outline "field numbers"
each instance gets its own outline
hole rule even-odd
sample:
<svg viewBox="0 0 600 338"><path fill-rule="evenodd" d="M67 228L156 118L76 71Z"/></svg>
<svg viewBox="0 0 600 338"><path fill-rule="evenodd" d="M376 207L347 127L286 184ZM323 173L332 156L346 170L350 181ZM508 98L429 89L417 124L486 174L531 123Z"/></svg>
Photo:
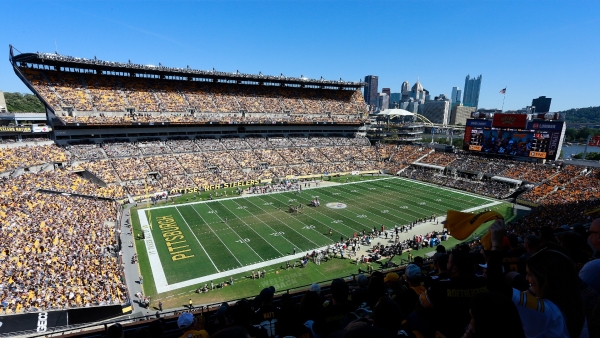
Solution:
<svg viewBox="0 0 600 338"><path fill-rule="evenodd" d="M357 218L367 218L367 215L363 214L359 215L357 215Z"/></svg>
<svg viewBox="0 0 600 338"><path fill-rule="evenodd" d="M381 210L382 213L389 213L389 210Z"/></svg>
<svg viewBox="0 0 600 338"><path fill-rule="evenodd" d="M247 209L247 206L238 206L237 208L238 210Z"/></svg>
<svg viewBox="0 0 600 338"><path fill-rule="evenodd" d="M331 194L336 196L341 194L337 192L333 192L335 193L333 193Z"/></svg>
<svg viewBox="0 0 600 338"><path fill-rule="evenodd" d="M286 233L282 232L273 232L275 233L271 233L270 235L275 236L282 236Z"/></svg>
<svg viewBox="0 0 600 338"><path fill-rule="evenodd" d="M211 210L207 212L210 214L215 214L218 212L215 210Z"/></svg>
<svg viewBox="0 0 600 338"><path fill-rule="evenodd" d="M436 199L437 202L442 202L442 199Z"/></svg>
<svg viewBox="0 0 600 338"><path fill-rule="evenodd" d="M306 226L305 226L301 229L315 229L315 226L313 225L308 225Z"/></svg>
<svg viewBox="0 0 600 338"><path fill-rule="evenodd" d="M241 243L246 243L250 241L251 240L247 238L243 238L241 239L236 241L236 242Z"/></svg>
<svg viewBox="0 0 600 338"><path fill-rule="evenodd" d="M264 203L265 206L272 205L273 205L273 202L268 202Z"/></svg>
<svg viewBox="0 0 600 338"><path fill-rule="evenodd" d="M383 187L390 188L392 187L390 185L386 185Z"/></svg>
<svg viewBox="0 0 600 338"><path fill-rule="evenodd" d="M335 224L342 223L343 223L343 220L335 220L331 222Z"/></svg>
<svg viewBox="0 0 600 338"><path fill-rule="evenodd" d="M422 205L426 205L426 203L424 202L420 202L417 204Z"/></svg>
<svg viewBox="0 0 600 338"><path fill-rule="evenodd" d="M354 193L358 193L358 191L357 190L353 190L350 192Z"/></svg>
<svg viewBox="0 0 600 338"><path fill-rule="evenodd" d="M373 187L371 187L367 189L371 190L375 190L377 189Z"/></svg>
<svg viewBox="0 0 600 338"><path fill-rule="evenodd" d="M408 209L408 206L400 206L399 209Z"/></svg>

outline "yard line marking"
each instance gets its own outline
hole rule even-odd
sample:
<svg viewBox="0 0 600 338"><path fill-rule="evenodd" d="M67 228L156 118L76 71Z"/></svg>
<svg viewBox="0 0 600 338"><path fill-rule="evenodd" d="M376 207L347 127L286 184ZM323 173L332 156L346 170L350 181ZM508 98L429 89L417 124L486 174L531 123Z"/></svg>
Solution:
<svg viewBox="0 0 600 338"><path fill-rule="evenodd" d="M352 208L355 208L371 214L377 218L383 219L389 222L395 223L399 223L396 221L399 219L403 221L409 222L409 221L402 217L394 214L388 214L396 220L389 219L391 218L381 216L373 212L371 212L366 209L356 205L353 205ZM347 193L343 191L339 193L348 196L350 196L350 200L351 199L356 196L349 192ZM324 192L324 193L333 199L336 197L330 196L330 193ZM331 188L336 188L343 189L343 187L339 186L335 186ZM360 214L350 211L352 213L356 215ZM363 190L365 189L363 189L359 187L359 189ZM370 219L371 222L374 219ZM379 200L381 199L376 199Z"/></svg>
<svg viewBox="0 0 600 338"><path fill-rule="evenodd" d="M141 210L138 210L138 215L140 223L141 228L144 233L144 240L147 253L154 281L157 289L159 285L168 285L165 273L156 247L145 211Z"/></svg>
<svg viewBox="0 0 600 338"><path fill-rule="evenodd" d="M315 222L323 224L326 228L334 230L330 227L332 226L327 225L319 220L315 218L314 218L308 213L305 214L308 218L309 217L315 221ZM311 226L302 221L297 219L290 215L286 213L286 217L296 220L300 222L306 226ZM329 236L325 236L322 232L321 234L315 227L314 231L318 233L324 237L329 239L330 240L331 240ZM345 224L341 224L349 228L354 231L356 231ZM342 233L336 230L335 231L335 232L341 235L343 235ZM279 200L272 196L270 197L276 200L279 201ZM264 199L259 197L260 199L264 201ZM332 241L333 244L336 241ZM326 216L326 217L331 218L331 217ZM309 209L307 210L311 210L313 209Z"/></svg>
<svg viewBox="0 0 600 338"><path fill-rule="evenodd" d="M229 276L246 272L271 265L287 262L291 259L294 259L304 257L307 253L298 253L295 255L290 255L271 260L237 268L189 280L159 287L157 284L157 293L161 293L171 291L190 286L221 279ZM327 246L316 248L315 250L326 250Z"/></svg>
<svg viewBox="0 0 600 338"><path fill-rule="evenodd" d="M447 203L440 201L439 202L434 200L433 197L429 197L428 195L423 195L425 196L421 196L425 202L430 202L433 204L425 204L425 207L416 205L413 205L412 208L422 210L427 212L444 213L449 209L456 209L456 207ZM441 190L451 194L442 196L448 198L455 203L461 202L465 202L461 199L453 198L455 192L451 191ZM401 186L395 185L395 189L400 189L400 192L407 190L405 186L399 185ZM419 203L411 199L410 199L406 202L410 204ZM378 187L382 187L376 184L374 184ZM390 204L384 201L382 203ZM438 195L433 192L435 195Z"/></svg>
<svg viewBox="0 0 600 338"><path fill-rule="evenodd" d="M468 209L462 210L462 212L471 212L476 210L493 206L500 204L502 204L502 202L498 201L484 205L479 206Z"/></svg>
<svg viewBox="0 0 600 338"><path fill-rule="evenodd" d="M246 198L259 195L264 195L279 194L288 193L296 190L290 190L288 191L278 191L261 194L249 194L221 199L215 200L209 200L177 204L158 206L153 207L149 208L139 209L142 210L147 210L149 209L154 210L166 208L170 208L176 206L180 207L185 206L197 204L207 203L214 202L222 200L228 200L235 199ZM380 178L363 181L352 182L346 183L337 183L347 185L365 183L373 181L377 181L386 180L396 179L398 177L392 176ZM310 190L328 188L333 185L328 186L323 186L307 188L303 188L302 190Z"/></svg>
<svg viewBox="0 0 600 338"><path fill-rule="evenodd" d="M313 210L325 217L327 218L335 221L335 219L331 217L324 214L318 210L317 209L319 208L310 208L307 210ZM331 226L324 223L314 218L307 214L306 214L314 220L324 225L324 226L333 230ZM348 228L353 231L357 231L357 230L345 224L342 223L340 224ZM308 198L303 198L301 199L308 201L312 201ZM274 200L281 201L280 200L273 196L270 197L274 199L276 199ZM342 233L336 230L336 232L340 234L340 235L344 235ZM301 197L297 195L296 195L299 199ZM304 224L307 225L304 222L300 221ZM347 219L351 220L348 216ZM285 206L285 201L284 204Z"/></svg>
<svg viewBox="0 0 600 338"><path fill-rule="evenodd" d="M236 213L231 212L231 210L221 202L218 203L223 206L225 208L237 218L241 220L246 226L247 228L252 229L242 218L238 217ZM244 243L263 261L265 261L250 245L248 242ZM224 223L238 236L241 241L242 237L226 222ZM210 209L214 211L208 204L207 205ZM217 215L222 221L222 218L217 214ZM259 235L261 238L263 237Z"/></svg>
<svg viewBox="0 0 600 338"><path fill-rule="evenodd" d="M281 255L283 256L283 253L280 251L255 230L253 227L247 225L250 225L240 218L242 217L237 216L237 214L234 214L235 216L241 220L253 231L261 238L273 248ZM273 231L275 232L276 231L259 218L252 213L250 213L251 216L256 218L263 223ZM284 237L282 238L286 239L290 244L294 244L292 243ZM239 203L235 202L238 206L242 206ZM227 208L229 210L226 206L225 208Z"/></svg>
<svg viewBox="0 0 600 338"><path fill-rule="evenodd" d="M205 253L206 255L217 271L219 271L218 267L216 265L212 260L210 256L205 249L194 232L193 231L186 220L181 213L177 207L175 207L176 210L179 214L188 228L192 234L196 239L202 249ZM158 290L158 286L157 284L157 288Z"/></svg>
<svg viewBox="0 0 600 338"><path fill-rule="evenodd" d="M241 267L243 265L231 251L229 248L216 233L211 227L207 225L208 227L231 254ZM207 223L204 220L204 219L193 206L190 206L198 215L205 224ZM193 232L191 229L191 228L189 229Z"/></svg>
<svg viewBox="0 0 600 338"><path fill-rule="evenodd" d="M307 240L312 243L316 246L318 246L318 244L317 244L302 234L286 224L282 222L282 224L294 232L303 237ZM258 208L266 212L266 210L265 210L251 201L249 200L245 200L251 203ZM293 243L288 240L288 242L289 242L294 245ZM305 222L304 224L306 225ZM287 238L286 239L287 241Z"/></svg>

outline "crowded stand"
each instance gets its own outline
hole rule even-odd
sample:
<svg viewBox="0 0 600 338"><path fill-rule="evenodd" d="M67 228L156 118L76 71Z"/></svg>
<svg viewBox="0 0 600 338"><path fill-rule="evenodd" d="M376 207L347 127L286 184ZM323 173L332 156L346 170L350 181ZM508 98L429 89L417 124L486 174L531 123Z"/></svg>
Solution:
<svg viewBox="0 0 600 338"><path fill-rule="evenodd" d="M60 72L21 67L21 72L39 93L54 109L60 119L67 123L112 124L129 124L136 122L204 123L208 121L234 123L284 122L289 123L325 122L356 123L364 122L363 114L368 112L360 90L337 90L246 85L227 83L213 83L145 78L107 76L85 73ZM70 115L64 111L64 107L72 107L75 113ZM129 108L134 108L134 113L126 112Z"/></svg>
<svg viewBox="0 0 600 338"><path fill-rule="evenodd" d="M222 143L217 139L199 139L195 141L197 145L200 149L202 151L212 151L223 150L225 149Z"/></svg>
<svg viewBox="0 0 600 338"><path fill-rule="evenodd" d="M569 165L564 165L560 167L560 171L555 176L530 190L520 196L520 198L531 201L536 202L560 187L562 187L569 182L582 173L582 168L577 166Z"/></svg>
<svg viewBox="0 0 600 338"><path fill-rule="evenodd" d="M417 146L395 146L382 153L375 148L364 149L352 142L340 139L329 140L337 146L304 147L306 140L286 140L301 147L273 147L269 149L251 150L247 148L272 144L256 140L249 142L240 139L224 145L218 140L142 143L127 145L109 143L102 148L111 159L97 160L104 155L95 147L76 146L68 149L79 165L107 181L117 181L106 176L114 168L123 181L127 192L119 185L98 186L65 170L26 174L0 180L0 211L3 235L0 265L5 272L1 277L0 298L3 314L122 303L128 300L127 290L120 278L122 271L115 251L115 228L105 224L115 221L116 205L112 202L65 195L36 192L36 188L58 192L119 199L126 195L139 196L183 186L196 186L249 179L377 169L390 164L378 162L378 158L402 159L408 167L402 172L403 176L496 198L503 198L514 191L510 184L487 179L474 181L409 164L432 150ZM543 194L541 206L523 219L506 225L509 240L500 240L495 253L481 255L478 241L451 252L450 257L434 256L435 270L415 259L404 271L383 276L378 272L362 277L345 292L341 282L334 281L330 291L352 312L361 306L376 316L381 314L381 295L391 294L385 311L403 319L394 327L428 336L436 331L449 337L460 336L470 320L468 307L441 297L431 276L443 273L435 262L445 261L451 268L455 264L463 264L460 271L470 275L455 280L459 288L474 272L465 268L463 260L474 260L477 273L485 276L472 279L489 290L497 291L500 278L494 266L494 258L502 267L508 257L514 257L521 243L552 241L547 229L554 232L565 225L590 222L592 218L584 213L600 206L600 174L598 170L565 165L557 169L541 165L523 164L530 173L540 168L537 179L559 190ZM409 240L382 245L371 238L371 255L357 258L360 267L383 257L391 257L409 250L441 244L443 234L428 233L414 236ZM303 314L291 312L298 322L313 320L312 331L325 337L344 325L322 322L333 309L319 303L321 310ZM567 237L561 237L550 251L565 248L565 255L578 260L572 269L567 262L560 263L561 272L582 268L588 259L571 253L572 247ZM251 163L262 160L256 155L270 152L281 158L282 165L272 165L268 168L254 168ZM587 325L572 330L596 330L594 312L586 308L584 315ZM290 333L286 323L289 318L278 314L276 318L284 322L274 328L279 334ZM451 305L454 311L443 311L462 325L437 315L432 309L445 309ZM522 331L537 332L527 320L521 320ZM358 292L360 285L366 288L370 280L380 286L372 286L370 292ZM430 162L440 164L449 158L430 153L435 159ZM288 186L277 184L268 187L274 191L286 191ZM220 327L213 322L207 322L207 329L214 333ZM169 157L180 144L180 149L192 149L190 153L181 152ZM325 255L317 253L311 260L320 264ZM255 311L260 311L265 302L264 298L256 303ZM37 149L21 149L28 152L47 151L42 145ZM147 176L146 172L157 172L161 175L154 179ZM406 273L406 282L395 276ZM526 290L519 285L512 294ZM311 162L305 162L308 152L312 153ZM242 170L246 165L252 169L248 174ZM511 162L505 174L512 175ZM518 322L520 311L512 320ZM138 154L132 158L122 154ZM561 331L571 325L567 321ZM144 156L154 154L159 150L167 153ZM246 149L238 146L246 142ZM562 258L552 257L556 263ZM515 306L525 308L517 301ZM485 270L479 265L487 263ZM52 157L38 157L47 160Z"/></svg>
<svg viewBox="0 0 600 338"><path fill-rule="evenodd" d="M102 180L106 183L115 183L120 181L115 171L113 166L109 160L93 160L88 162L79 162L78 166L90 172Z"/></svg>
<svg viewBox="0 0 600 338"><path fill-rule="evenodd" d="M185 173L184 168L180 165L180 161L178 161L176 157L165 155L161 155L159 156L154 156L144 157L144 161L148 164L151 172L156 172L160 173L164 177L169 177L178 175L182 175Z"/></svg>
<svg viewBox="0 0 600 338"><path fill-rule="evenodd" d="M75 158L83 160L94 160L103 159L107 157L101 146L95 145L71 145L64 148L72 154Z"/></svg>
<svg viewBox="0 0 600 338"><path fill-rule="evenodd" d="M126 181L144 179L150 170L150 169L144 160L140 158L121 158L109 160L114 168L121 181Z"/></svg>
<svg viewBox="0 0 600 338"><path fill-rule="evenodd" d="M168 140L164 142L171 150L174 154L175 153L196 152L200 150L198 148L196 145L193 140Z"/></svg>
<svg viewBox="0 0 600 338"><path fill-rule="evenodd" d="M555 167L545 166L540 165L536 163L515 163L514 165L507 169L502 173L502 176L534 183L542 182L548 179L554 175L557 171Z"/></svg>
<svg viewBox="0 0 600 338"><path fill-rule="evenodd" d="M106 143L102 146L106 154L109 158L124 157L128 157L137 156L141 154L140 148L136 144L132 143L118 142L113 143Z"/></svg>
<svg viewBox="0 0 600 338"><path fill-rule="evenodd" d="M458 158L458 154L450 153L439 152L435 152L431 154L430 154L426 157L420 160L419 162L429 164L445 167Z"/></svg>
<svg viewBox="0 0 600 338"><path fill-rule="evenodd" d="M48 163L60 163L67 162L70 158L68 154L62 149L54 145L44 145L42 146L28 146L5 148L0 148L0 173L13 170L19 168L26 168Z"/></svg>
<svg viewBox="0 0 600 338"><path fill-rule="evenodd" d="M116 227L105 223L116 221L117 207L114 202L57 194L36 192L37 188L59 189L79 193L90 194L92 189L88 184L61 173L42 173L38 174L26 174L13 178L0 180L0 225L1 237L0 265L3 273L0 277L0 301L2 314L12 314L99 305L120 304L128 301L126 286L122 282L122 270L116 251Z"/></svg>

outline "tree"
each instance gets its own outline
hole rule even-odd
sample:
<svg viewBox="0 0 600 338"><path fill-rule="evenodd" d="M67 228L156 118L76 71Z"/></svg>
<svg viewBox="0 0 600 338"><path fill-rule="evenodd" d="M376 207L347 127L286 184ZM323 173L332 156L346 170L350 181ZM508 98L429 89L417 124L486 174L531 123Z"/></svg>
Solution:
<svg viewBox="0 0 600 338"><path fill-rule="evenodd" d="M44 105L42 103L37 97L31 94L13 93L9 92L5 92L4 94L7 107L6 107L9 112L35 112L44 113L45 111Z"/></svg>

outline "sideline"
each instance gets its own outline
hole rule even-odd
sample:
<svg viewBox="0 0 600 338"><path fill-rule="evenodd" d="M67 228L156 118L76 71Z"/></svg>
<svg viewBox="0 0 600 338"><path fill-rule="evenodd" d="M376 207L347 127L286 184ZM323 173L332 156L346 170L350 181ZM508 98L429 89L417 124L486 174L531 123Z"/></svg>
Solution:
<svg viewBox="0 0 600 338"><path fill-rule="evenodd" d="M288 255L275 259L249 265L193 279L168 285L165 274L156 249L146 216L145 211L150 209L139 209L138 213L143 232L144 231L146 247L155 284L156 290L158 294L183 288L198 284L219 280L228 276L262 268L271 265L282 263L305 256L305 252L294 255ZM494 201L486 198L490 203L463 210L461 212L471 212L477 210L494 206L504 202L498 201ZM160 208L171 207L176 207L209 202L213 201L201 201L191 203L160 207ZM229 198L232 199L263 196L268 194L254 194ZM365 183L369 181L361 181L346 183L349 184ZM397 177L368 180L370 181L392 179ZM421 232L426 229L422 227L415 227L415 233L418 228ZM322 250L327 248L327 246L314 249L315 250ZM475 197L481 197L476 195L472 195L463 193L465 195ZM284 192L274 192L269 194L286 193ZM442 216L439 220L442 221L446 218ZM444 189L453 192L457 192L449 189ZM318 189L316 187L311 189Z"/></svg>

